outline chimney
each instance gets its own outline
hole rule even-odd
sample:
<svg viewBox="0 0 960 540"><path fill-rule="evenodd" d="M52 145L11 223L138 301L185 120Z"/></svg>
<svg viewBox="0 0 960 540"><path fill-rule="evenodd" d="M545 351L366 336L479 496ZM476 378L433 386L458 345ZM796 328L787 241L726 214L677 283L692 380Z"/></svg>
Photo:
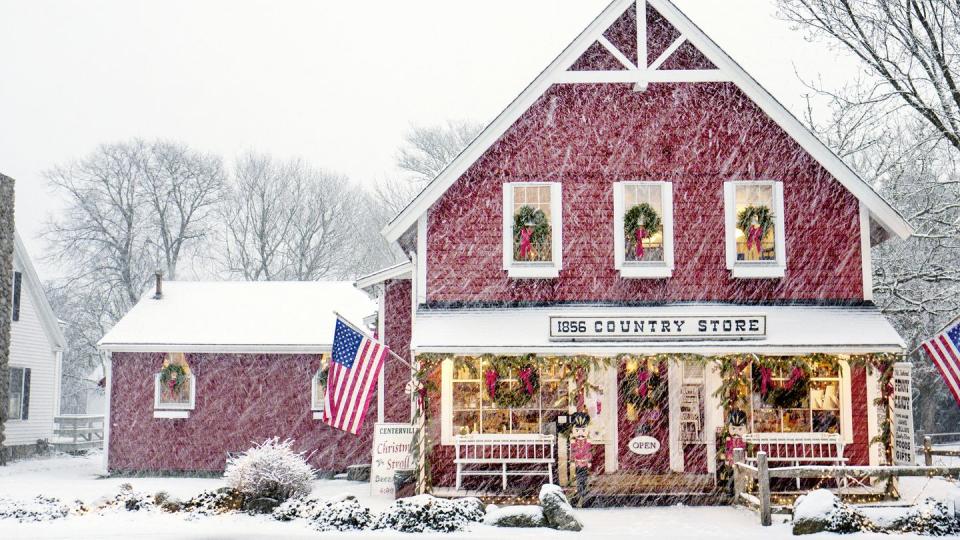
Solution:
<svg viewBox="0 0 960 540"><path fill-rule="evenodd" d="M162 278L163 274L161 270L157 270L155 273L155 294L153 298L158 300L162 298L163 294L162 293Z"/></svg>

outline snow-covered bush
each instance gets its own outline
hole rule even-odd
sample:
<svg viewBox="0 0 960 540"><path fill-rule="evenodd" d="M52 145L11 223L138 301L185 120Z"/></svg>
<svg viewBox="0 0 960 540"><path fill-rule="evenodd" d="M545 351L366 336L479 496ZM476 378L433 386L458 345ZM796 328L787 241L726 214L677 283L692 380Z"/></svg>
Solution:
<svg viewBox="0 0 960 540"><path fill-rule="evenodd" d="M910 510L907 514L893 522L886 530L890 532L911 533L926 535L941 536L960 534L960 521L944 503L933 499L928 499Z"/></svg>
<svg viewBox="0 0 960 540"><path fill-rule="evenodd" d="M281 441L277 438L271 438L236 457L229 459L225 471L224 476L229 486L244 494L248 499L269 498L281 502L293 497L308 495L311 490L314 472L303 455L292 450L292 440Z"/></svg>
<svg viewBox="0 0 960 540"><path fill-rule="evenodd" d="M297 519L312 519L319 514L321 510L327 506L328 501L321 499L311 498L295 497L289 499L275 508L272 514L273 518L280 521L291 521Z"/></svg>
<svg viewBox="0 0 960 540"><path fill-rule="evenodd" d="M370 524L372 517L369 509L358 502L353 496L342 499L331 501L325 504L318 513L313 516L313 526L320 531L338 531L359 530L367 528Z"/></svg>
<svg viewBox="0 0 960 540"><path fill-rule="evenodd" d="M54 498L38 496L33 499L26 501L18 501L0 498L0 519L15 519L21 522L28 522L49 521L64 518L70 513L70 508Z"/></svg>
<svg viewBox="0 0 960 540"><path fill-rule="evenodd" d="M121 510L132 511L149 510L154 508L154 498L147 494L135 491L130 484L125 483L120 486L120 491L114 495L102 497L94 502L93 507L97 510Z"/></svg>
<svg viewBox="0 0 960 540"><path fill-rule="evenodd" d="M242 506L244 501L244 496L239 492L231 488L221 488L216 490L207 490L202 492L181 504L182 510L202 515L210 515L239 510Z"/></svg>
<svg viewBox="0 0 960 540"><path fill-rule="evenodd" d="M794 505L793 528L794 534L809 534L825 531L840 533L849 533L874 530L873 523L856 508L843 502L831 492L825 489L818 489L798 498Z"/></svg>
<svg viewBox="0 0 960 540"><path fill-rule="evenodd" d="M482 521L484 515L482 503L477 499L471 498L452 500L441 499L428 495L421 495L413 497L399 499L372 521L371 529L391 529L403 532L453 532L463 530L469 523Z"/></svg>

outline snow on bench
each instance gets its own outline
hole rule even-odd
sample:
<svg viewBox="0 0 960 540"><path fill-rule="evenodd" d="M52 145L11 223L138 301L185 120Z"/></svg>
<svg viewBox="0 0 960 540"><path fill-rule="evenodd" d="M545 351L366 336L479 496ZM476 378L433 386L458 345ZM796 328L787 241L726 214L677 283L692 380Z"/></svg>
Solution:
<svg viewBox="0 0 960 540"><path fill-rule="evenodd" d="M532 434L528 435L465 435L455 437L456 456L454 461L456 465L456 490L461 490L463 476L500 476L502 480L502 488L507 489L508 476L545 476L548 484L553 482L553 466L555 462L555 438L551 435ZM468 468L468 466L484 466L497 465L497 469L481 468ZM524 466L524 469L511 469L510 466Z"/></svg>

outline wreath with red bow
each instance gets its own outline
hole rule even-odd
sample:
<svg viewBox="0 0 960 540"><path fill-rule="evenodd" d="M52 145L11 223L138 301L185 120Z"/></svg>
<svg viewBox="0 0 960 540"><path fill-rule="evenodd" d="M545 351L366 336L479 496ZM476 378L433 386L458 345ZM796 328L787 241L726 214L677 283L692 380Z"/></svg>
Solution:
<svg viewBox="0 0 960 540"><path fill-rule="evenodd" d="M811 374L810 367L804 363L800 363L788 365L783 368L786 375L786 380L773 380L774 366L754 363L752 373L754 392L758 393L764 403L777 409L788 409L800 407L809 394L809 385Z"/></svg>
<svg viewBox="0 0 960 540"><path fill-rule="evenodd" d="M634 373L626 373L620 382L618 390L621 397L631 404L639 411L643 411L660 408L667 388L658 372L651 370L642 364L640 368Z"/></svg>
<svg viewBox="0 0 960 540"><path fill-rule="evenodd" d="M539 394L540 384L539 372L533 354L519 357L488 357L489 367L484 370L484 385L487 396L497 405L502 408L517 408L525 406ZM504 380L509 377L515 379L517 384L511 384Z"/></svg>

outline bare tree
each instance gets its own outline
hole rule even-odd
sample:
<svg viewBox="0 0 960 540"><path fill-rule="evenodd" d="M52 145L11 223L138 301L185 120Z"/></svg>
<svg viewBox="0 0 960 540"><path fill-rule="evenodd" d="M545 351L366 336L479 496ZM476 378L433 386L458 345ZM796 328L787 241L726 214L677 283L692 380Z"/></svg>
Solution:
<svg viewBox="0 0 960 540"><path fill-rule="evenodd" d="M960 3L952 0L778 0L781 11L785 17L816 37L821 37L858 57L871 77L878 83L878 92L872 94L872 100L894 102L913 111L955 149L960 151Z"/></svg>
<svg viewBox="0 0 960 540"><path fill-rule="evenodd" d="M408 181L421 186L434 179L481 131L484 125L469 121L448 121L445 125L423 126L412 126L406 135L397 157L397 167L404 172Z"/></svg>

